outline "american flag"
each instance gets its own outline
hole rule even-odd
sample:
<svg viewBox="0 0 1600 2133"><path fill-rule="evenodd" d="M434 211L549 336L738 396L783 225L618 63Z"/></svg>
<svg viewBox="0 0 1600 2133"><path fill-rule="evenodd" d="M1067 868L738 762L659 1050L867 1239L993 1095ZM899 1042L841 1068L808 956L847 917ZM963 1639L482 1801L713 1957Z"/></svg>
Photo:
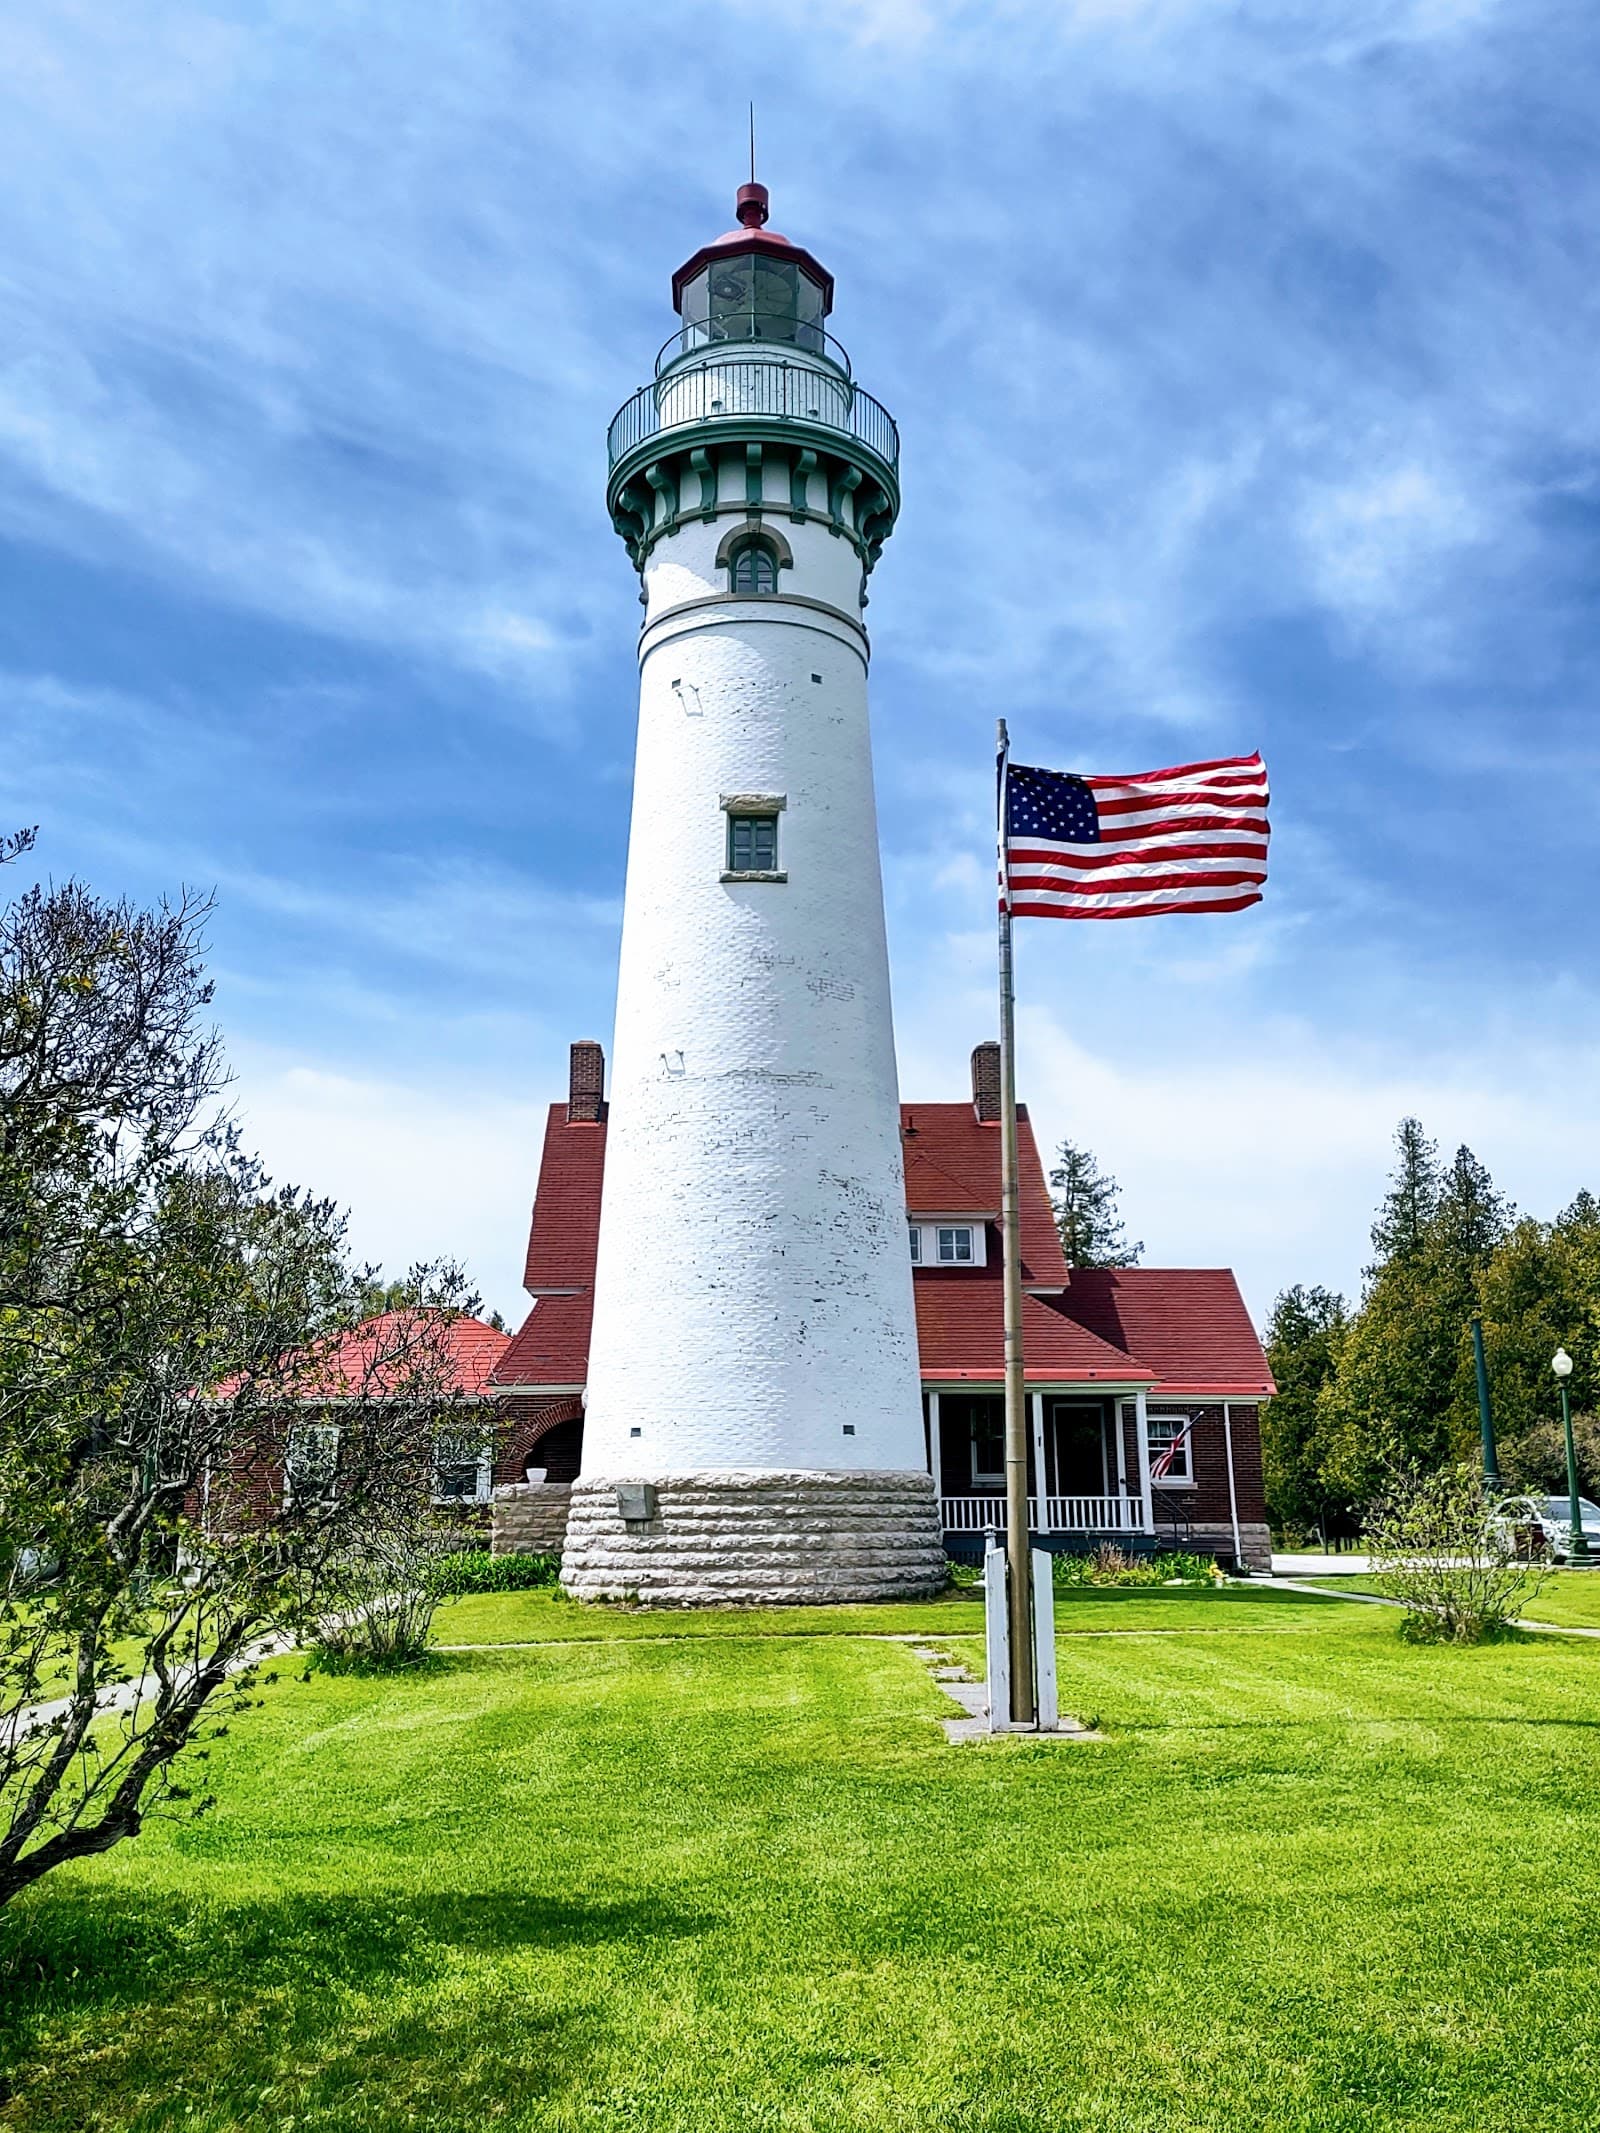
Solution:
<svg viewBox="0 0 1600 2133"><path fill-rule="evenodd" d="M1259 753L1121 777L1081 776L1005 763L1005 852L1012 915L1082 919L1116 919L1172 912L1234 911L1261 901L1268 847L1268 782Z"/></svg>
<svg viewBox="0 0 1600 2133"><path fill-rule="evenodd" d="M1179 1454L1192 1434L1194 1426L1192 1418L1173 1438L1151 1463L1150 1472L1152 1480L1164 1479L1170 1474Z"/></svg>

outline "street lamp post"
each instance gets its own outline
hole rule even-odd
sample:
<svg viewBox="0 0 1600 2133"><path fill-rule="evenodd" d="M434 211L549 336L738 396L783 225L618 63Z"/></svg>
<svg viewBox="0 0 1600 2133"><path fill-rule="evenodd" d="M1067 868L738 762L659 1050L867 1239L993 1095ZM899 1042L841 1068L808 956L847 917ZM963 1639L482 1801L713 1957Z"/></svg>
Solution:
<svg viewBox="0 0 1600 2133"><path fill-rule="evenodd" d="M1571 1420L1568 1382L1574 1366L1571 1358L1563 1348L1558 1348L1550 1366L1558 1381L1560 1393L1569 1491L1569 1560L1574 1563L1588 1563L1588 1548L1582 1522L1578 1476Z"/></svg>

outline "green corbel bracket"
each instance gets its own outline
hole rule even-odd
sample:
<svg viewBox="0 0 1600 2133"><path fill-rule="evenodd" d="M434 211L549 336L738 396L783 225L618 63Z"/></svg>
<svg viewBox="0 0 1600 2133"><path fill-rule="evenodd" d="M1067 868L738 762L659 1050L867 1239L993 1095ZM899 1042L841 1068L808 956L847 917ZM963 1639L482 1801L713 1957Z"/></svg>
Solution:
<svg viewBox="0 0 1600 2133"><path fill-rule="evenodd" d="M746 506L753 515L759 515L763 504L763 444L757 441L746 443Z"/></svg>
<svg viewBox="0 0 1600 2133"><path fill-rule="evenodd" d="M857 526L865 550L869 568L875 563L894 522L894 512L889 500L881 487L875 486L865 504L857 511Z"/></svg>
<svg viewBox="0 0 1600 2133"><path fill-rule="evenodd" d="M845 466L832 485L830 493L830 515L832 524L839 532L848 532L843 513L844 500L852 495L863 479L862 470L853 466Z"/></svg>
<svg viewBox="0 0 1600 2133"><path fill-rule="evenodd" d="M717 507L717 471L705 447L697 447L690 451L690 465L699 476L700 488L699 513L703 521L715 520Z"/></svg>
<svg viewBox="0 0 1600 2133"><path fill-rule="evenodd" d="M794 455L791 464L791 518L793 522L804 523L808 516L808 477L818 464L818 455L814 450L804 449Z"/></svg>
<svg viewBox="0 0 1600 2133"><path fill-rule="evenodd" d="M678 512L677 486L671 471L656 461L645 468L645 479L662 502L662 531L672 531L676 527Z"/></svg>
<svg viewBox="0 0 1600 2133"><path fill-rule="evenodd" d="M613 516L614 528L625 543L630 559L636 566L640 564L650 527L651 509L649 501L630 481L619 491Z"/></svg>

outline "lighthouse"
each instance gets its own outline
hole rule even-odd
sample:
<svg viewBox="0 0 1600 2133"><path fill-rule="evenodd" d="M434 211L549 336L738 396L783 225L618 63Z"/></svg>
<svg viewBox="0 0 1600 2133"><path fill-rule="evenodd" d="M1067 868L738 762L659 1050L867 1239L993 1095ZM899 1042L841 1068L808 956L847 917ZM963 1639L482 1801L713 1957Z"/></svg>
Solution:
<svg viewBox="0 0 1600 2133"><path fill-rule="evenodd" d="M610 428L607 504L641 582L639 719L581 1467L573 1492L562 1577L575 1594L681 1605L855 1600L929 1594L946 1568L924 1439L868 717L867 582L899 510L898 432L828 329L834 280L813 255L769 228L766 187L739 188L736 228L697 251L672 278L678 326Z"/></svg>

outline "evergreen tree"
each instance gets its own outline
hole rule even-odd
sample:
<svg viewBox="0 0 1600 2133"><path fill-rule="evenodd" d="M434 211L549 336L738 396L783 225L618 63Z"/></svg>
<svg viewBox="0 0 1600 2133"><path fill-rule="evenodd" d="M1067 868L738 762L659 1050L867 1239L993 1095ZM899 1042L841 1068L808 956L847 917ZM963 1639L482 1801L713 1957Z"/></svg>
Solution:
<svg viewBox="0 0 1600 2133"><path fill-rule="evenodd" d="M1143 1241L1128 1243L1118 1207L1118 1187L1115 1178L1101 1172L1093 1154L1064 1140L1058 1151L1056 1167L1050 1173L1054 1212L1067 1265L1082 1268L1116 1268L1137 1265L1143 1250Z"/></svg>
<svg viewBox="0 0 1600 2133"><path fill-rule="evenodd" d="M1405 1119L1396 1133L1397 1165L1372 1234L1379 1258L1371 1268L1361 1310L1340 1345L1337 1368L1319 1395L1319 1416L1326 1435L1325 1477L1359 1504L1376 1494L1385 1472L1399 1462L1431 1470L1474 1451L1478 1430L1469 1331L1482 1273L1506 1235L1513 1212L1475 1156L1464 1146L1441 1173L1435 1148L1415 1119Z"/></svg>
<svg viewBox="0 0 1600 2133"><path fill-rule="evenodd" d="M1420 1253L1440 1197L1440 1178L1436 1143L1427 1138L1419 1121L1413 1117L1402 1118L1394 1136L1398 1160L1385 1198L1370 1234L1378 1258L1368 1271L1369 1278L1393 1261L1413 1259Z"/></svg>
<svg viewBox="0 0 1600 2133"><path fill-rule="evenodd" d="M1266 1330L1266 1349L1278 1392L1261 1411L1260 1422L1268 1516L1276 1528L1327 1529L1330 1523L1347 1515L1350 1507L1336 1489L1331 1489L1323 1471L1323 1439L1317 1400L1335 1368L1339 1344L1350 1321L1345 1297L1322 1287L1296 1285L1278 1296Z"/></svg>

